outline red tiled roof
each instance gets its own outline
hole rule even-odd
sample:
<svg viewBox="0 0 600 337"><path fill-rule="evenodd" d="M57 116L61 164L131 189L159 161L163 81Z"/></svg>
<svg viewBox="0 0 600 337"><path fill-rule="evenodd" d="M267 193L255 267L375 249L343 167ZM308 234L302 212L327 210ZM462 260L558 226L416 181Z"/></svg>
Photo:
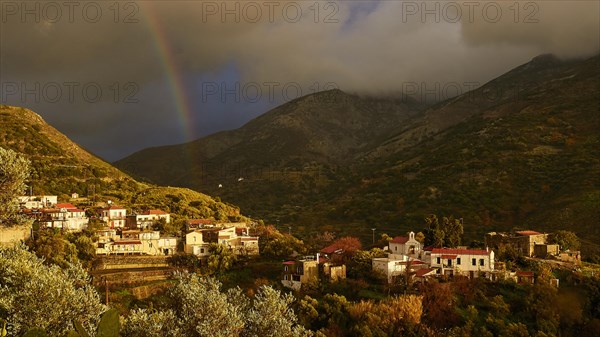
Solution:
<svg viewBox="0 0 600 337"><path fill-rule="evenodd" d="M343 250L340 244L334 243L322 249L321 249L320 253L327 254L332 254L338 252L342 252Z"/></svg>
<svg viewBox="0 0 600 337"><path fill-rule="evenodd" d="M396 237L389 242L394 243L402 244L406 243L409 239L410 238L402 236L398 236Z"/></svg>
<svg viewBox="0 0 600 337"><path fill-rule="evenodd" d="M410 263L413 265L422 265L426 264L425 262L418 260L414 260Z"/></svg>
<svg viewBox="0 0 600 337"><path fill-rule="evenodd" d="M530 271L517 271L516 274L517 276L521 276L532 277L534 276L534 272Z"/></svg>
<svg viewBox="0 0 600 337"><path fill-rule="evenodd" d="M70 203L57 203L55 206L55 207L61 209L59 208L72 209L77 209L77 207Z"/></svg>
<svg viewBox="0 0 600 337"><path fill-rule="evenodd" d="M518 231L516 232L517 234L525 236L538 235L543 234L538 232L530 230L526 230L524 231Z"/></svg>
<svg viewBox="0 0 600 337"><path fill-rule="evenodd" d="M434 271L435 271L435 269L429 268L423 268L415 271L415 276L417 277L421 277L425 276L430 273Z"/></svg>
<svg viewBox="0 0 600 337"><path fill-rule="evenodd" d="M287 262L283 262L282 264L287 265L293 265L297 263L294 261L285 261Z"/></svg>
<svg viewBox="0 0 600 337"><path fill-rule="evenodd" d="M457 255L489 255L490 251L485 250L469 249L461 249L439 248L433 248L432 253L432 254Z"/></svg>

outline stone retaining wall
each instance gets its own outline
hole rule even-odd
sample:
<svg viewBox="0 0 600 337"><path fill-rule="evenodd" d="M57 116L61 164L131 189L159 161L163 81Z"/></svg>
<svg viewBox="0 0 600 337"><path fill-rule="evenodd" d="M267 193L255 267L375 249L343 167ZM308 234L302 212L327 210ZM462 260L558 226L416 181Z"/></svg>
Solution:
<svg viewBox="0 0 600 337"><path fill-rule="evenodd" d="M168 267L167 258L163 256L107 256L103 257L98 257L94 264L96 270L115 269L132 269L147 268Z"/></svg>

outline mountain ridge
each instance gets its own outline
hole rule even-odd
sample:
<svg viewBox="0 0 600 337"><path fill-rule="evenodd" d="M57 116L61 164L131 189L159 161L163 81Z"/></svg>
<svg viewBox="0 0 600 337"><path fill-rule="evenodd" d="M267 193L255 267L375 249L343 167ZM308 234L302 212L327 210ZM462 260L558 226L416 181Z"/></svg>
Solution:
<svg viewBox="0 0 600 337"><path fill-rule="evenodd" d="M300 231L338 230L368 239L373 225L383 231L394 232L418 229L425 215L431 213L453 214L465 218L467 239L481 238L486 230L509 230L515 227L532 227L540 230L571 229L596 240L600 239L597 214L600 197L600 168L598 146L600 100L597 95L600 84L600 56L579 60L563 61L548 55L541 55L467 93L430 106L421 106L373 137L371 143L361 146L350 137L340 147L340 161L332 156L324 161L310 155L294 157L308 148L305 143L295 145L284 160L248 163L247 157L261 157L270 147L257 142L246 148L250 155L223 140L217 154L209 159L216 163L232 164L209 168L200 166L201 181L189 175L177 182L193 188L215 194L273 222L278 220L296 225ZM318 116L321 111L328 117L334 111L325 103L298 107L302 98L292 102L297 109L283 106L274 109L264 118L259 117L245 125L265 126L260 135L286 140L296 137L292 132L279 134L273 116L278 117L277 122L287 121L282 111L292 111L302 116ZM299 127L330 132L331 124L321 129L310 121ZM132 172L122 165L126 159L116 164L134 175L148 173L141 167ZM248 180L248 166L258 169ZM247 141L257 134L237 135ZM186 155L195 154L194 147L188 147ZM197 145L206 142L205 138L195 141ZM209 162L206 158L199 158L201 164ZM354 130L343 125L347 134ZM161 166L155 157L153 165ZM318 140L327 139L319 134ZM356 107L343 107L351 111ZM265 125L266 120L274 123Z"/></svg>
<svg viewBox="0 0 600 337"><path fill-rule="evenodd" d="M109 199L128 208L161 208L166 211L174 213L175 217L212 217L218 220L245 219L237 207L223 203L208 196L185 188L163 187L139 182L83 148L46 122L39 114L25 108L4 105L0 105L0 146L13 150L31 161L31 176L27 184L35 195L49 194L58 196L62 201L69 201L71 193L77 193L81 196L73 202L87 206L93 206Z"/></svg>

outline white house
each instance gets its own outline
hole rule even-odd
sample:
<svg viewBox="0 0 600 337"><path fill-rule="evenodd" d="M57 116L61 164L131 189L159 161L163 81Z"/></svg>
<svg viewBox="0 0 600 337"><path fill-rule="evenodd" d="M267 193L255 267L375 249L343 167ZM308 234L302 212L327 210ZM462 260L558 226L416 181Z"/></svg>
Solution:
<svg viewBox="0 0 600 337"><path fill-rule="evenodd" d="M84 211L79 209L72 204L64 203L59 203L53 208L46 208L42 209L43 216L40 220L41 223L50 228L58 228L71 231L80 231L86 228L89 220L86 216Z"/></svg>
<svg viewBox="0 0 600 337"><path fill-rule="evenodd" d="M178 238L174 237L160 237L158 241L158 246L159 252L160 252L165 255L172 255L176 253L177 251L178 242L180 241Z"/></svg>
<svg viewBox="0 0 600 337"><path fill-rule="evenodd" d="M53 207L57 204L57 196L45 195L38 195L36 196L18 196L18 200L20 205L25 208L30 209L48 208Z"/></svg>
<svg viewBox="0 0 600 337"><path fill-rule="evenodd" d="M101 219L107 223L110 228L121 228L125 227L126 221L126 209L122 207L114 205L109 206L101 210Z"/></svg>
<svg viewBox="0 0 600 337"><path fill-rule="evenodd" d="M433 248L431 252L431 258L430 267L440 269L440 274L447 275L459 274L474 277L480 272L486 273L494 270L494 251L489 249L484 250L468 249Z"/></svg>
<svg viewBox="0 0 600 337"><path fill-rule="evenodd" d="M148 210L133 215L129 217L130 219L127 224L129 228L134 228L145 229L151 227L159 220L164 219L166 223L170 223L171 217L170 219L170 214L165 212L161 210Z"/></svg>
<svg viewBox="0 0 600 337"><path fill-rule="evenodd" d="M113 242L110 246L110 253L114 254L133 255L131 254L140 255L143 253L142 248L142 243L140 240L130 239L120 239L122 240L117 240Z"/></svg>
<svg viewBox="0 0 600 337"><path fill-rule="evenodd" d="M406 269L408 259L408 256L404 256L398 255L397 258L392 258L388 257L382 258L374 258L372 261L372 266L373 270L378 272L387 277L389 283L391 283L394 277L399 275L403 273Z"/></svg>
<svg viewBox="0 0 600 337"><path fill-rule="evenodd" d="M185 242L184 249L185 253L192 254L202 257L209 256L209 242L204 242L203 237L203 231L197 230L186 234L185 238Z"/></svg>

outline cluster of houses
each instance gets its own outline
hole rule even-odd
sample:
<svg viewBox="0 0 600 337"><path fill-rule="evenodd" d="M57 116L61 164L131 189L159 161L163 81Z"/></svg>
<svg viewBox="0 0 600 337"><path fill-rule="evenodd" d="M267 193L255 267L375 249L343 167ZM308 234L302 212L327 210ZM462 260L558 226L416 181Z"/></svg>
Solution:
<svg viewBox="0 0 600 337"><path fill-rule="evenodd" d="M18 198L22 213L26 216L33 219L44 228L55 228L67 231L77 232L86 229L90 220L85 211L82 210L70 203L57 203L57 196L47 196L20 196ZM144 229L151 228L153 224L162 219L169 224L171 215L160 210L147 210L131 214L127 214L127 210L121 206L112 205L109 200L107 207L98 209L99 219L105 222L109 228L115 229L122 228L133 228Z"/></svg>
<svg viewBox="0 0 600 337"><path fill-rule="evenodd" d="M389 283L393 282L396 278L408 272L417 279L423 281L429 277L461 275L471 277L487 277L491 278L494 271L494 251L490 249L469 249L465 247L449 248L422 247L421 243L415 239L415 232L410 232L408 236L397 236L390 241L387 248L388 257L376 258L372 260L373 270L387 277Z"/></svg>
<svg viewBox="0 0 600 337"><path fill-rule="evenodd" d="M202 257L210 255L209 248L210 244L215 243L223 244L230 248L235 254L244 255L259 255L258 237L250 236L247 224L243 223L216 223L209 219L201 219L189 220L187 224L187 230L183 238L171 236L161 235L160 231L153 229L155 224L162 221L166 224L171 222L170 214L161 210L146 210L129 214L126 208L113 204L109 201L106 207L97 209L98 219L105 223L105 227L95 231L98 238L96 245L96 254L101 255L172 255L178 252L184 252ZM57 196L19 196L22 214L36 221L40 228L57 228L65 231L76 232L86 229L90 219L86 216L86 212L69 203L58 203Z"/></svg>
<svg viewBox="0 0 600 337"><path fill-rule="evenodd" d="M225 245L231 249L237 255L259 255L258 237L249 235L249 229L245 223L225 223L216 225L210 224L201 224L196 227L192 223L187 225L191 230L185 236L184 253L193 254L203 258L210 254L209 247L211 243L216 243Z"/></svg>
<svg viewBox="0 0 600 337"><path fill-rule="evenodd" d="M183 237L165 236L161 235L160 231L148 229L148 227L141 227L136 223L137 229L117 228L106 228L98 231L97 255L171 255L181 252L195 255L201 258L208 257L211 253L209 248L211 244L223 244L232 250L235 255L259 255L258 237L248 235L249 229L245 223L229 223L209 224L194 228L194 219L187 223L188 231ZM142 224L147 225L149 220L144 220Z"/></svg>
<svg viewBox="0 0 600 337"><path fill-rule="evenodd" d="M484 277L492 280L505 279L513 279L516 283L534 283L534 273L530 271L512 271L504 269L502 263L497 264L501 267L496 269L495 252L503 245L511 245L519 255L530 257L552 258L562 261L578 264L582 261L579 252L562 251L558 245L548 243L548 234L528 230L511 233L488 233L485 237L485 243L486 249L470 249L466 247L446 248L423 247L421 243L415 239L415 233L411 232L406 236L398 236L392 239L385 248L387 257L372 258L372 270L387 278L388 283L393 283L400 277L410 276L416 282L427 282L429 278L440 277L464 276L469 278ZM334 263L335 259L329 259L330 254L341 253L330 246L323 249L315 256L302 257L296 260L284 262L282 284L290 288L299 289L302 285L310 282L315 279L326 279L333 281L345 278L346 266ZM558 286L558 280L553 279L554 284Z"/></svg>
<svg viewBox="0 0 600 337"><path fill-rule="evenodd" d="M504 269L502 263L495 264L495 254L502 246L510 246L518 255L535 258L553 258L578 265L581 260L579 252L561 251L559 245L548 243L548 234L525 230L512 233L489 232L485 236L485 249L470 249L466 247L446 248L424 247L415 237L415 233L411 232L406 236L398 236L392 239L385 248L386 256L372 259L372 269L386 278L389 283L393 283L400 277L409 276L416 281L425 282L430 278L437 277L465 276L470 278L483 277L493 280L511 278L520 283L532 283L534 276L532 271L510 271ZM161 210L146 210L130 214L126 209L108 202L106 207L96 209L97 218L104 223L105 227L97 231L97 255L171 255L182 252L204 258L210 256L210 244L222 244L230 248L236 255L259 255L259 238L250 235L247 223L217 223L208 219L187 220L186 229L181 237L163 235L153 227L159 222L171 223L171 215ZM334 244L324 248L313 256L303 256L283 262L282 285L294 289L299 289L305 284L320 280L328 280L332 282L346 278L346 268L340 256L345 252ZM86 212L70 203L58 203L57 196L21 196L19 200L23 214L33 219L43 228L56 228L67 231L80 231L87 228L90 219L86 216Z"/></svg>
<svg viewBox="0 0 600 337"><path fill-rule="evenodd" d="M87 228L89 220L84 211L69 203L57 203L57 196L22 196L18 198L23 214L28 217L32 218L38 222L41 226L49 228L58 228L73 231L80 231Z"/></svg>

